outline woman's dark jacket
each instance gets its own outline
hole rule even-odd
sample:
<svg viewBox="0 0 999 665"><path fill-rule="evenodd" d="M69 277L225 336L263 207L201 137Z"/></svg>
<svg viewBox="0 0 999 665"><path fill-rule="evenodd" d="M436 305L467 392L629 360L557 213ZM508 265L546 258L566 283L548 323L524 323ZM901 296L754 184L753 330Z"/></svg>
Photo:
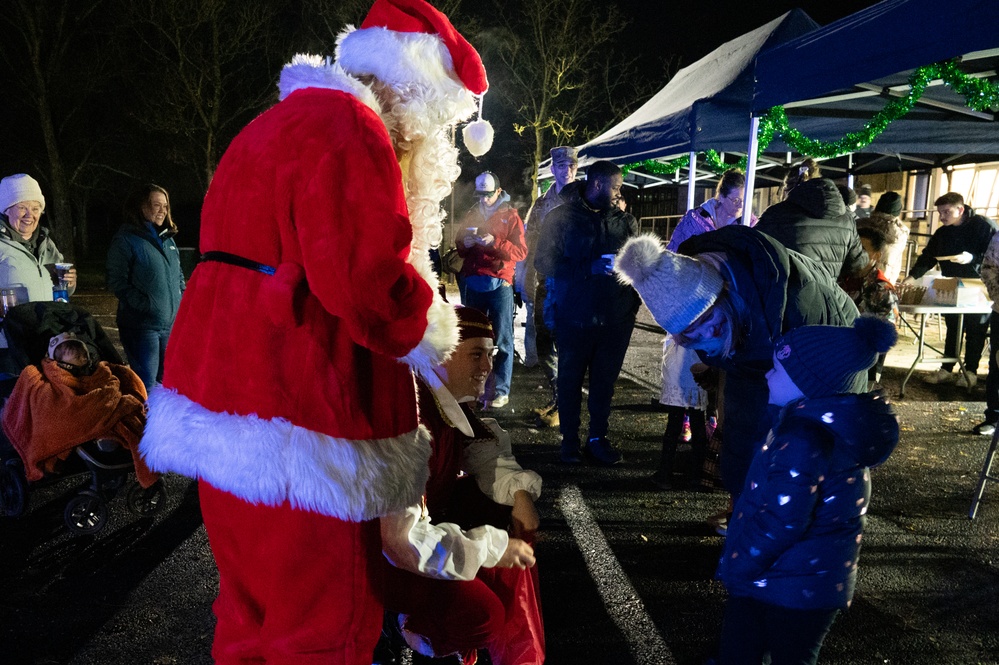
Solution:
<svg viewBox="0 0 999 665"><path fill-rule="evenodd" d="M735 506L729 525L718 574L732 596L750 597L769 604L799 609L846 608L853 596L860 545L870 498L870 467L884 462L898 443L899 425L891 406L875 392L796 401L785 407L767 442L754 458L742 493Z"/></svg>
<svg viewBox="0 0 999 665"><path fill-rule="evenodd" d="M804 182L790 191L787 200L770 206L761 216L755 228L771 236L787 247L821 263L834 279L852 276L867 266L869 259L860 242L854 216L846 207L840 192L831 180L821 178Z"/></svg>
<svg viewBox="0 0 999 665"><path fill-rule="evenodd" d="M548 295L554 306L554 318L558 326L584 327L629 324L633 323L641 301L634 288L618 281L616 275L594 270L603 255L616 254L628 239L638 234L638 224L633 216L614 207L605 211L595 211L584 203L579 188L573 188L566 203L553 209L545 218L535 257L535 267L538 273L550 277L553 286Z"/></svg>
<svg viewBox="0 0 999 665"><path fill-rule="evenodd" d="M117 321L119 328L164 331L170 331L174 321L185 285L178 248L172 238L164 238L161 243L154 235L150 226L145 225L141 228L127 224L121 227L112 240L107 257L107 287L118 297Z"/></svg>
<svg viewBox="0 0 999 665"><path fill-rule="evenodd" d="M768 414L768 388L765 375L772 367L773 345L784 332L800 326L813 324L850 325L859 314L855 304L817 262L787 249L777 241L753 228L733 225L692 237L680 245L680 252L692 256L707 253L722 253L726 258L727 274L722 275L741 303L739 340L732 354L726 358L701 356L702 360L725 371L724 396L724 448L730 462L723 464L723 477L727 489L737 494L742 486L743 477L729 475L726 471L733 464L744 472L751 458L765 437L771 424ZM863 384L858 382L858 389L866 389L866 376Z"/></svg>

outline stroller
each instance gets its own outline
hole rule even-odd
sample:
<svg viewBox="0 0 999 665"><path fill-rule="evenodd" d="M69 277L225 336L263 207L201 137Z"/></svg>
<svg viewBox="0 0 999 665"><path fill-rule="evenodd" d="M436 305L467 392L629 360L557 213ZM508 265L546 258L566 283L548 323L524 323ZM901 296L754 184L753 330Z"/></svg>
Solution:
<svg viewBox="0 0 999 665"><path fill-rule="evenodd" d="M107 525L110 502L126 484L130 472L136 471L132 453L113 437L99 438L75 446L67 457L47 466L42 478L30 481L21 453L0 429L0 517L18 518L26 512L31 490L74 475L87 474L90 480L68 501L64 511L64 523L74 535L96 534ZM0 397L5 398L4 409L11 408L10 398L22 370L30 365L38 365L47 354L50 339L58 334L70 332L86 345L91 358L119 365L123 364L122 358L94 317L83 308L64 302L33 302L16 306L9 310L1 326L10 347L0 354ZM136 481L126 492L126 507L137 516L150 516L159 512L166 505L167 495L162 480L144 488ZM66 414L65 419L72 423L73 414Z"/></svg>

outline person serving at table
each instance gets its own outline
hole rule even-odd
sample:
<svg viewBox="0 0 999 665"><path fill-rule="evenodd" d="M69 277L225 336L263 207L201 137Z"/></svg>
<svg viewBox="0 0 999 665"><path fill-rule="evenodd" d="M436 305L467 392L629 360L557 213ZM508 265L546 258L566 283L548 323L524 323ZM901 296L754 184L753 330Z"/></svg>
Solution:
<svg viewBox="0 0 999 665"><path fill-rule="evenodd" d="M938 263L943 277L979 278L983 260L990 241L997 228L991 219L976 214L959 193L950 192L940 197L934 202L942 225L933 234L903 284L912 284ZM983 350L990 314L979 316L966 316L963 323L965 342L964 372L960 377L953 374L954 361L944 362L938 371L929 375L925 380L933 384L956 382L959 387L974 387L977 382L977 371ZM944 357L953 359L957 355L960 314L945 314L944 318L946 326Z"/></svg>

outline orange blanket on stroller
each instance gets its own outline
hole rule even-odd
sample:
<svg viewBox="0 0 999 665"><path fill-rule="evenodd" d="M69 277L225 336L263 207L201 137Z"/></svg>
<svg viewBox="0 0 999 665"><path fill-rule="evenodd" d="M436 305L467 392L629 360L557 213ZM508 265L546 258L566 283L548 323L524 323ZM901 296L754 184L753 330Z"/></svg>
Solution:
<svg viewBox="0 0 999 665"><path fill-rule="evenodd" d="M41 479L45 471L52 471L59 460L65 460L78 445L99 438L114 439L131 452L137 479L142 487L150 487L159 476L148 469L137 451L146 420L145 409L146 391L139 377L127 366L100 362L91 376L75 376L50 359L42 359L41 369L34 365L26 367L20 375L13 392L3 407L2 424L4 432L23 460L27 479L32 482Z"/></svg>

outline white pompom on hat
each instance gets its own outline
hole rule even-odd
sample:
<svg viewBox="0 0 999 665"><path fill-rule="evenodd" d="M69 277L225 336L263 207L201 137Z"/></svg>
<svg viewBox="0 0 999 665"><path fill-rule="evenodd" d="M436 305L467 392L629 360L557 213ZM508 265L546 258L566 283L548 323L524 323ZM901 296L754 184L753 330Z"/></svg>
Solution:
<svg viewBox="0 0 999 665"><path fill-rule="evenodd" d="M479 157L487 153L493 144L494 132L493 128L489 122L483 119L479 119L468 124L462 129L462 138L465 145L471 155L475 157Z"/></svg>
<svg viewBox="0 0 999 665"><path fill-rule="evenodd" d="M21 202L32 201L38 201L44 211L45 205L45 200L38 182L28 174L13 174L0 180L0 212L4 212L13 205Z"/></svg>
<svg viewBox="0 0 999 665"><path fill-rule="evenodd" d="M614 265L620 281L634 287L639 294L657 322L670 334L678 334L687 328L713 305L724 288L724 280L714 266L694 258L666 250L657 236L647 234L630 239L618 254Z"/></svg>

